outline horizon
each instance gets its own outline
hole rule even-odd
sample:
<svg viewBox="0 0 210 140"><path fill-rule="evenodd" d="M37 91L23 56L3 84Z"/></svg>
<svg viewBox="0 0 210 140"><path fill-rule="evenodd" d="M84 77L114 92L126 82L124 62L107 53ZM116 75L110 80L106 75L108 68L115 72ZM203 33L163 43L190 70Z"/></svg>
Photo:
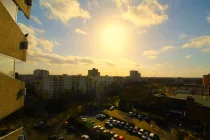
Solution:
<svg viewBox="0 0 210 140"><path fill-rule="evenodd" d="M64 73L69 74L75 73L82 74L86 74L88 69L95 67L99 69L101 75L115 75L127 76L132 68L139 71L143 77L201 77L206 74L210 73L210 65L207 60L210 60L210 30L206 30L210 28L210 1L206 1L188 0L184 1L178 0L174 1L170 0L100 0L89 0L85 1L81 0L76 1L70 0L54 1L40 0L33 2L31 14L31 20L26 20L22 12L18 12L17 23L24 33L29 33L28 37L29 45L26 63L18 62L16 65L16 71L20 73L28 73L34 69L39 68L47 69L53 74L60 74Z"/></svg>

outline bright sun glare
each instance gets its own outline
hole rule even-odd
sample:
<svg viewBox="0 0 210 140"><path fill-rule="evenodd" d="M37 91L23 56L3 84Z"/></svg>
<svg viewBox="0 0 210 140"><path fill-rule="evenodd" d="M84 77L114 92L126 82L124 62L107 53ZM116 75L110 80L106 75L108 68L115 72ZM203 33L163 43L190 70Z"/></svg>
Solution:
<svg viewBox="0 0 210 140"><path fill-rule="evenodd" d="M102 39L103 45L106 49L110 50L111 48L112 50L121 49L123 47L125 39L125 33L123 28L119 26L109 26L105 28L102 35Z"/></svg>

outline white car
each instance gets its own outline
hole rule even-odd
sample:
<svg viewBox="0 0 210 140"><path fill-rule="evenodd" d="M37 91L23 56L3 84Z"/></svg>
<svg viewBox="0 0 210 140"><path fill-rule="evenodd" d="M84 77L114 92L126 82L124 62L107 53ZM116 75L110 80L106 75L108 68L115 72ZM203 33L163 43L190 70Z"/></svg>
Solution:
<svg viewBox="0 0 210 140"><path fill-rule="evenodd" d="M87 135L82 135L81 138L83 140L90 140L89 136Z"/></svg>
<svg viewBox="0 0 210 140"><path fill-rule="evenodd" d="M148 136L148 140L153 140L155 135L154 133L150 133L149 138Z"/></svg>

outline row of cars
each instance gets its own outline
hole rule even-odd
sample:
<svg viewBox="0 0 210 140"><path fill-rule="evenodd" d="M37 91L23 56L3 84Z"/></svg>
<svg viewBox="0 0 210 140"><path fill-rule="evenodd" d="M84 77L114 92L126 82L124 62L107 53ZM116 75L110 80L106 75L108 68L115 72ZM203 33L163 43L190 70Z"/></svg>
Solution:
<svg viewBox="0 0 210 140"><path fill-rule="evenodd" d="M124 137L122 136L120 136L116 133L112 131L110 131L107 129L106 129L103 127L99 125L95 126L93 128L97 133L102 132L108 134L111 138L111 140L124 140Z"/></svg>
<svg viewBox="0 0 210 140"><path fill-rule="evenodd" d="M105 122L105 127L111 128L116 127L120 129L124 129L125 130L130 134L137 136L143 139L144 140L154 140L158 138L158 136L153 133L151 133L143 129L136 127L132 124L127 123L122 121L116 120L118 119L114 119L111 117L106 121ZM110 127L111 126L113 127Z"/></svg>

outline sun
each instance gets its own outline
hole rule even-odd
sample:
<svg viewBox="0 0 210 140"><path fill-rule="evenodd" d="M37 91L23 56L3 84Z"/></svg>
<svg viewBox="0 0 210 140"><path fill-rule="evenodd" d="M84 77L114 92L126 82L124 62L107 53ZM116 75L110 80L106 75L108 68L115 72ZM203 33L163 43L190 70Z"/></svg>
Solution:
<svg viewBox="0 0 210 140"><path fill-rule="evenodd" d="M124 29L120 26L107 26L103 31L102 38L102 42L104 47L109 50L112 49L110 50L122 49L124 45L125 39L125 33Z"/></svg>

